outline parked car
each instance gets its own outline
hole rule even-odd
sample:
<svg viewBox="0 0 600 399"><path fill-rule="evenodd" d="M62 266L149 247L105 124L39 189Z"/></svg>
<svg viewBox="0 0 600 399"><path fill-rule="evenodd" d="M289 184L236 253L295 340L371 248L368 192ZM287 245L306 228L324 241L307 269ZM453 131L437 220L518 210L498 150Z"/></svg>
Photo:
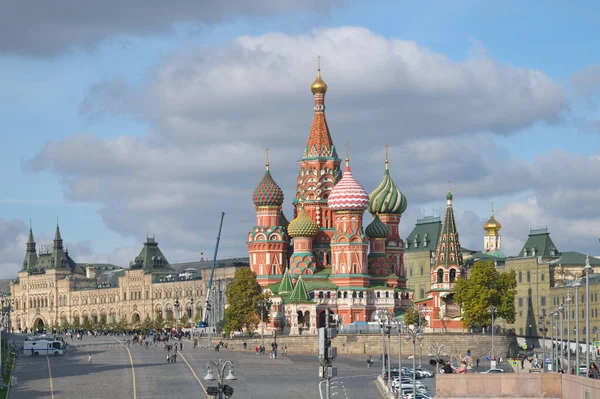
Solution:
<svg viewBox="0 0 600 399"><path fill-rule="evenodd" d="M411 392L403 395L402 399L431 399L433 398L429 395L418 391L415 397L412 392Z"/></svg>
<svg viewBox="0 0 600 399"><path fill-rule="evenodd" d="M489 370L481 372L482 373L504 373L504 370L499 368L490 368Z"/></svg>
<svg viewBox="0 0 600 399"><path fill-rule="evenodd" d="M421 378L430 378L434 376L434 374L430 371L422 367L418 367L416 370L417 374L420 375Z"/></svg>

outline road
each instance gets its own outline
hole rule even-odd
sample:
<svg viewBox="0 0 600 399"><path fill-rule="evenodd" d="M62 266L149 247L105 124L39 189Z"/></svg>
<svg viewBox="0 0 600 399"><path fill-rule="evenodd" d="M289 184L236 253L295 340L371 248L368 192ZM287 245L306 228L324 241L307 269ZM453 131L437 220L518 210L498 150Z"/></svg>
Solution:
<svg viewBox="0 0 600 399"><path fill-rule="evenodd" d="M271 360L267 355L257 355L252 351L231 351L223 349L219 352L209 349L194 349L190 342L183 340L184 348L175 363L167 363L163 346L147 348L135 345L130 348L121 344L113 337L85 337L82 342L73 342L79 345L76 350L63 356L35 357L21 355L17 361L14 373L18 380L17 386L11 388L10 398L14 399L125 398L140 399L162 397L174 397L207 398L205 387L216 383L204 380L207 360L231 360L235 365L234 372L238 379L227 383L234 388L233 398L264 399L276 398L299 399L314 399L319 397L318 361L314 355L292 355ZM334 361L340 376L332 381L332 399L356 399L380 397L374 382L377 373L376 369L367 369L364 360L358 356L341 356ZM116 337L125 341L127 337Z"/></svg>

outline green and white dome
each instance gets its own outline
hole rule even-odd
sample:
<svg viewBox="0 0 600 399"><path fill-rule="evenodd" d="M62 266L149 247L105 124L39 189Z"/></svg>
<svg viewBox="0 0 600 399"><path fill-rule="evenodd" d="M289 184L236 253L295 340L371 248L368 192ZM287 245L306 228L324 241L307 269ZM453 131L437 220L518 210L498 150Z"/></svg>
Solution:
<svg viewBox="0 0 600 399"><path fill-rule="evenodd" d="M386 167L383 179L375 189L369 196L369 212L374 215L379 214L401 214L407 209L407 202L406 198L399 189L398 189L390 176L386 160Z"/></svg>

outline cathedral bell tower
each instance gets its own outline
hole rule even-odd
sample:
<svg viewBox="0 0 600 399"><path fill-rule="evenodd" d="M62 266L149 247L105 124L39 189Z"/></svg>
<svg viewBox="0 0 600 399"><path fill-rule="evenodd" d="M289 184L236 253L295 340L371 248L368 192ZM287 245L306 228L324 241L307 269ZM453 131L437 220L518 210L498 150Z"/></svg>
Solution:
<svg viewBox="0 0 600 399"><path fill-rule="evenodd" d="M316 266L318 270L330 266L330 243L334 230L333 225L334 221L333 214L328 205L328 199L334 186L341 179L341 172L340 167L341 161L338 157L335 146L332 140L325 116L325 95L327 91L327 84L322 80L320 65L317 70L317 76L311 87L314 98L314 114L308 140L299 163L299 171L297 181L296 197L294 201L295 211L294 218L298 215L300 208L304 207L306 214L315 222L319 229L315 238L313 247L316 257Z"/></svg>
<svg viewBox="0 0 600 399"><path fill-rule="evenodd" d="M282 211L284 196L282 189L273 179L271 175L267 148L267 161L263 178L253 193L253 202L256 208L256 224L248 236L249 262L252 270L257 276L258 283L264 287L270 284L280 281L287 264L287 253L289 245L289 238L287 232L287 221Z"/></svg>

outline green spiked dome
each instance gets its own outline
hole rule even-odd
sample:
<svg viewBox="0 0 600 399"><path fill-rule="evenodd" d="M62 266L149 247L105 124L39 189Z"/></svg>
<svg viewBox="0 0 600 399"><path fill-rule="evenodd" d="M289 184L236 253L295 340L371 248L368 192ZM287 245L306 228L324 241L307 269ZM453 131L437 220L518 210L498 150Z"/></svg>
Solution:
<svg viewBox="0 0 600 399"><path fill-rule="evenodd" d="M269 164L267 163L264 177L256 188L253 193L253 202L256 207L263 206L282 206L284 199L284 195L282 190L272 177L269 170Z"/></svg>
<svg viewBox="0 0 600 399"><path fill-rule="evenodd" d="M383 179L375 189L369 196L369 212L374 215L377 214L401 214L407 209L407 202L406 198L396 186L391 178L389 173L387 161L386 162L386 167Z"/></svg>
<svg viewBox="0 0 600 399"><path fill-rule="evenodd" d="M289 236L293 238L296 237L315 237L318 231L318 227L316 223L307 215L303 206L302 206L297 216L289 225L287 229Z"/></svg>
<svg viewBox="0 0 600 399"><path fill-rule="evenodd" d="M381 238L387 238L388 234L389 234L389 230L388 226L379 219L378 215L376 215L373 221L367 226L365 230L365 234L370 238L374 239Z"/></svg>

